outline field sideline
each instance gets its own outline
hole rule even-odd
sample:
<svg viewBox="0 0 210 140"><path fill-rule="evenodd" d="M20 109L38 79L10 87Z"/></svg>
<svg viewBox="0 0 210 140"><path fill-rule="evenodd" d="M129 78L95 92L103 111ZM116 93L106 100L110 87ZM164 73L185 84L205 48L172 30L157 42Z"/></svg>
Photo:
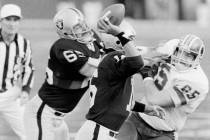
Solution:
<svg viewBox="0 0 210 140"><path fill-rule="evenodd" d="M204 28L198 27L195 23L191 22L169 22L157 21L159 22L151 21L138 21L130 20L137 32L137 44L140 45L152 46L157 44L159 41L163 41L171 38L175 38L188 33L193 33L201 37L204 41L206 45L206 52L202 65L208 77L210 77L210 47L210 37L209 28ZM34 88L32 91L31 97L36 94L44 79L45 74L44 73L47 61L48 53L50 46L57 37L53 29L52 21L46 20L25 20L21 28L22 34L26 36L31 40L33 55L33 59L36 71L35 72L35 79ZM184 130L180 134L179 140L210 140L210 96L207 96L207 98L201 105L196 112L192 114L187 121ZM87 111L89 101L87 93L82 99L76 109L67 116L66 120L68 124L72 138L72 140L79 127L81 126L85 119L84 116ZM5 122L0 118L0 140L15 140L17 139L14 134ZM135 85L135 94L136 99L141 99L141 92L143 92L141 85L138 81L139 76L135 76L136 80Z"/></svg>

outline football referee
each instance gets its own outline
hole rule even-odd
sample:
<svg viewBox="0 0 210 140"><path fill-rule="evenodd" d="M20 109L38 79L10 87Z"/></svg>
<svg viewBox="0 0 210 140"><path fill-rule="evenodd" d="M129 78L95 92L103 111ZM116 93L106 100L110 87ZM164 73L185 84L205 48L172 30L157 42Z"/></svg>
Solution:
<svg viewBox="0 0 210 140"><path fill-rule="evenodd" d="M0 114L10 125L13 130L19 136L21 140L25 140L25 137L23 123L23 110L20 106L27 101L29 96L29 92L32 86L33 80L33 69L30 44L28 40L18 33L20 22L22 18L21 11L20 7L14 4L6 4L1 8L0 13L0 22L1 26L0 31Z"/></svg>

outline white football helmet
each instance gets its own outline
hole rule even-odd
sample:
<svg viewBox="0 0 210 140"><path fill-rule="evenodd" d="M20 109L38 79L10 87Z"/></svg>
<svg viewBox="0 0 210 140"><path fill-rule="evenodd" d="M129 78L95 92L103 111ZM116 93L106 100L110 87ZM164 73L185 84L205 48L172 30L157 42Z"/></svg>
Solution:
<svg viewBox="0 0 210 140"><path fill-rule="evenodd" d="M105 47L105 49L110 49L108 48L112 49L117 50L122 50L122 46L118 38L112 35L104 33L100 33L100 37L101 37L104 43ZM136 37L136 33L134 29L131 24L124 20L123 20L121 24L119 25L122 30L124 31L125 35L126 36L131 39L134 39Z"/></svg>
<svg viewBox="0 0 210 140"><path fill-rule="evenodd" d="M171 56L171 64L175 66L176 69L180 71L185 70L192 69L199 65L202 58L204 54L204 51L205 47L203 41L198 37L194 35L190 34L189 34L180 39L180 40L172 55ZM184 68L182 67L185 66Z"/></svg>
<svg viewBox="0 0 210 140"><path fill-rule="evenodd" d="M66 8L68 9L63 9L57 12L53 19L55 26L56 30L58 34L61 38L65 38L69 39L76 40L81 43L88 43L93 41L93 33L91 29L87 25L83 15L78 9L74 8Z"/></svg>

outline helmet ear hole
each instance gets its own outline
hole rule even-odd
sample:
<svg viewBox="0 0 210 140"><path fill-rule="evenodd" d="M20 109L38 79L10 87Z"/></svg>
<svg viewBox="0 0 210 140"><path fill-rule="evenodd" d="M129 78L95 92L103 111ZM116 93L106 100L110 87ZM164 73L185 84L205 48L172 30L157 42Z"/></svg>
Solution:
<svg viewBox="0 0 210 140"><path fill-rule="evenodd" d="M178 52L179 51L179 47L175 47L177 48L174 50Z"/></svg>
<svg viewBox="0 0 210 140"><path fill-rule="evenodd" d="M203 57L204 53L204 47L202 47L200 53L201 57Z"/></svg>
<svg viewBox="0 0 210 140"><path fill-rule="evenodd" d="M120 45L120 41L119 40L115 42L117 43L115 44Z"/></svg>
<svg viewBox="0 0 210 140"><path fill-rule="evenodd" d="M173 55L177 55L179 50L179 47L176 47L174 51Z"/></svg>

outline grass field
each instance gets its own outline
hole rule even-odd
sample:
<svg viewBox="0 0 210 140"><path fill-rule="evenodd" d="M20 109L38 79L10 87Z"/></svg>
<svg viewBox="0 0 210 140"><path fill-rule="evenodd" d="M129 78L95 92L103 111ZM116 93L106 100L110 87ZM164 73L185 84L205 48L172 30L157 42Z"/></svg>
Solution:
<svg viewBox="0 0 210 140"><path fill-rule="evenodd" d="M204 41L206 45L206 53L204 59L202 63L204 69L208 77L210 76L210 62L209 64L210 56L210 37L209 28L204 28L198 27L195 23L191 22L173 22L149 21L131 21L137 32L137 45L147 45L151 46L155 45L160 41L166 40L172 38L178 37L185 34L190 33L196 34L201 37ZM23 24L21 31L24 35L28 37L31 41L33 53L33 59L36 70L35 75L35 81L34 88L32 91L31 97L36 94L44 79L44 73L47 62L48 52L50 46L57 37L52 27L52 23L47 20L26 20ZM210 140L210 96L207 96L207 98L200 106L195 113L190 116L183 130L180 134L179 140ZM70 113L66 119L73 139L74 135L85 120L84 116L87 111L89 102L87 94L82 99L79 104L74 111ZM17 138L5 122L0 118L0 140L16 140ZM137 99L141 99L141 92L143 92L141 85L138 81L138 77L136 75L135 86L135 93Z"/></svg>

